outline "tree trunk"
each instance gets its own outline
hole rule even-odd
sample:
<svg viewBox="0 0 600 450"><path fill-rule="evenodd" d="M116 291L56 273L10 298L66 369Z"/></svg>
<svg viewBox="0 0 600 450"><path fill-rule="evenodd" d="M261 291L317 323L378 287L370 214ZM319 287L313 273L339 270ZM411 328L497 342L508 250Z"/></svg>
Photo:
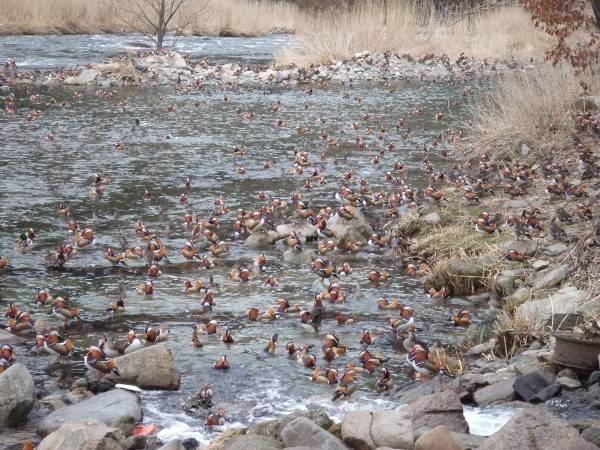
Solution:
<svg viewBox="0 0 600 450"><path fill-rule="evenodd" d="M157 51L162 50L164 37L166 32L166 28L167 24L165 24L165 4L166 0L162 0L160 6L160 10L158 16L158 21L156 29L156 35L157 33L156 39L157 39L156 43L156 47Z"/></svg>

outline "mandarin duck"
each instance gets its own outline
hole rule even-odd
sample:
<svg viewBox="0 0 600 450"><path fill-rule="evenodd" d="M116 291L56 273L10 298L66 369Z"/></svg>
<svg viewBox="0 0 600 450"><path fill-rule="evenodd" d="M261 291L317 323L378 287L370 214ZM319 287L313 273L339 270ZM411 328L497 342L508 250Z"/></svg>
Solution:
<svg viewBox="0 0 600 450"><path fill-rule="evenodd" d="M91 346L84 358L84 365L90 370L97 373L97 379L106 374L112 373L118 376L120 375L118 368L116 366L115 360L111 358L107 358L105 354L97 347Z"/></svg>
<svg viewBox="0 0 600 450"><path fill-rule="evenodd" d="M227 360L225 355L224 355L214 364L213 368L219 370L227 370L230 368L230 364Z"/></svg>
<svg viewBox="0 0 600 450"><path fill-rule="evenodd" d="M143 347L143 343L138 337L134 330L130 330L123 348L123 353L127 354L131 353Z"/></svg>
<svg viewBox="0 0 600 450"><path fill-rule="evenodd" d="M407 355L407 360L416 372L422 375L422 381L428 380L430 376L439 372L441 368L439 363L429 359L429 355L423 347L417 344L410 351Z"/></svg>

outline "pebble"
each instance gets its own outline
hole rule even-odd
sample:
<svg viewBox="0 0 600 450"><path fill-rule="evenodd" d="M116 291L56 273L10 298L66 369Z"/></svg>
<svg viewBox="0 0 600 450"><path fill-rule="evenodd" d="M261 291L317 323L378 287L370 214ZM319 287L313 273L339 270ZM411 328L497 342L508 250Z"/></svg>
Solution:
<svg viewBox="0 0 600 450"><path fill-rule="evenodd" d="M573 390L577 389L581 387L581 382L568 377L561 377L556 379L556 383L565 388L569 390Z"/></svg>

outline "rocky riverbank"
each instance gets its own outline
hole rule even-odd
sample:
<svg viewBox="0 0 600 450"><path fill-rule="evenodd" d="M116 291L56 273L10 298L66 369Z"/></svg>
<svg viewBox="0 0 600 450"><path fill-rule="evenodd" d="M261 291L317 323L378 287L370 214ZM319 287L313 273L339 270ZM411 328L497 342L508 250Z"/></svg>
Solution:
<svg viewBox="0 0 600 450"><path fill-rule="evenodd" d="M4 68L1 72L8 82L20 84L39 84L50 86L59 84L72 85L96 85L104 88L121 85L172 85L185 86L203 84L251 86L294 86L299 84L333 82L348 84L353 82L368 81L392 82L403 81L409 82L413 79L422 79L427 81L451 78L489 78L504 72L534 68L516 61L500 62L479 61L463 56L455 60L442 56L427 55L419 58L408 55L372 54L366 50L354 55L351 59L306 68L293 65L248 66L241 63L211 64L209 60L191 61L189 55L172 52L131 53L97 64L88 64L82 67L62 69L58 68L49 73L20 71L14 64Z"/></svg>

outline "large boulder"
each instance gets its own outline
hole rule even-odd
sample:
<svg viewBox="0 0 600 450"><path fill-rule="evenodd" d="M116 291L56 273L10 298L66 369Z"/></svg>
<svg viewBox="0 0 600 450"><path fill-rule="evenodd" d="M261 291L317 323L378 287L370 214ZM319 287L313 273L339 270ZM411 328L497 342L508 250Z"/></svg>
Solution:
<svg viewBox="0 0 600 450"><path fill-rule="evenodd" d="M123 356L117 357L115 361L120 374L119 376L111 374L105 376L106 379L119 383L125 383L134 385L144 389L155 389L178 390L180 385L181 375L174 363L173 358L166 346L162 345L152 345Z"/></svg>
<svg viewBox="0 0 600 450"><path fill-rule="evenodd" d="M347 413L342 423L342 437L345 444L349 447L356 450L371 450L380 447L400 448L409 450L413 448L414 443L412 422L410 414L402 410L382 411L356 410Z"/></svg>
<svg viewBox="0 0 600 450"><path fill-rule="evenodd" d="M57 430L65 423L91 419L95 419L103 423L107 426L119 429L125 435L130 435L134 424L142 420L143 414L140 404L140 399L138 395L132 392L119 389L102 393L73 405L61 408L44 417L38 426L37 433L42 436L46 436Z"/></svg>
<svg viewBox="0 0 600 450"><path fill-rule="evenodd" d="M560 284L569 274L571 270L569 266L565 265L561 265L555 269L545 274L539 278L536 278L531 287L535 290L546 289L551 288Z"/></svg>
<svg viewBox="0 0 600 450"><path fill-rule="evenodd" d="M514 378L509 378L490 385L476 391L473 395L474 404L480 405L493 403L499 401L506 401L514 399L515 393L513 386L514 382Z"/></svg>
<svg viewBox="0 0 600 450"><path fill-rule="evenodd" d="M545 409L539 408L526 409L516 413L501 429L491 436L480 446L478 450L498 450L513 449L544 450L550 448L568 450L586 450L599 449L595 445L582 438L577 430L564 421L558 419Z"/></svg>
<svg viewBox="0 0 600 450"><path fill-rule="evenodd" d="M317 425L305 417L299 417L288 423L281 431L281 439L286 447L315 447L324 450L348 450L348 447L339 439L332 434Z"/></svg>
<svg viewBox="0 0 600 450"><path fill-rule="evenodd" d="M580 290L573 286L569 286L561 289L552 295L547 297L536 300L531 300L520 305L516 310L527 319L535 319L548 317L552 314L573 314L579 307L585 303L589 296L589 292Z"/></svg>
<svg viewBox="0 0 600 450"><path fill-rule="evenodd" d="M283 444L279 441L269 436L253 435L242 435L234 437L225 443L222 450L247 450L251 449L272 450L278 450L283 448Z"/></svg>
<svg viewBox="0 0 600 450"><path fill-rule="evenodd" d="M291 421L299 417L306 417L320 427L327 430L333 425L333 421L324 412L317 410L310 410L308 411L302 411L286 415L274 420L263 422L248 428L246 435L257 435L268 436L276 439L280 439L282 429Z"/></svg>
<svg viewBox="0 0 600 450"><path fill-rule="evenodd" d="M57 449L64 450L121 450L128 447L125 445L126 438L122 431L116 428L106 426L102 421L91 418L83 420L64 423L56 430L43 439L37 448L39 450L53 450Z"/></svg>
<svg viewBox="0 0 600 450"><path fill-rule="evenodd" d="M458 444L449 430L445 427L441 425L427 432L417 439L414 446L415 450L462 450L462 446Z"/></svg>
<svg viewBox="0 0 600 450"><path fill-rule="evenodd" d="M452 390L446 390L441 392L422 397L404 408L403 411L407 411L412 415L413 427L416 429L423 426L436 427L442 424L451 431L462 432L469 432L469 428L463 413L463 408L458 394Z"/></svg>
<svg viewBox="0 0 600 450"><path fill-rule="evenodd" d="M13 425L26 418L34 406L36 399L34 381L32 376L24 365L20 364L14 364L0 374L0 425L8 424Z"/></svg>
<svg viewBox="0 0 600 450"><path fill-rule="evenodd" d="M12 346L20 344L26 342L26 339L15 334L10 332L8 332L2 329L0 329L0 343L3 344L7 344Z"/></svg>
<svg viewBox="0 0 600 450"><path fill-rule="evenodd" d="M347 209L354 213L354 219L348 220L341 217L335 214L330 217L327 222L327 227L334 231L334 236L338 241L338 247L343 248L347 243L359 241L365 243L373 233L373 229L368 223L363 213L357 208L349 207L348 205Z"/></svg>

